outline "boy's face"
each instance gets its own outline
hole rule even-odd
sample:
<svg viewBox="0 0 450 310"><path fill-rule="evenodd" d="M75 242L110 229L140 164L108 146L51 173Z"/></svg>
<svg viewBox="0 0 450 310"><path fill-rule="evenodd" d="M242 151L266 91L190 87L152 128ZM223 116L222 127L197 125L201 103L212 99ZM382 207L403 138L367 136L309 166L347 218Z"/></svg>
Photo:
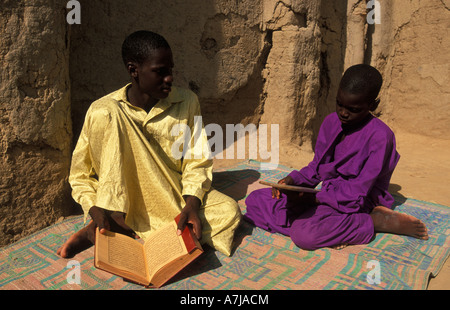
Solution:
<svg viewBox="0 0 450 310"><path fill-rule="evenodd" d="M132 76L135 77L141 92L146 94L156 100L167 98L170 92L173 81L173 75L172 70L174 66L172 53L170 49L163 48L153 51L151 56L143 63L139 65L136 65L136 69L137 75L135 75L131 72Z"/></svg>
<svg viewBox="0 0 450 310"><path fill-rule="evenodd" d="M352 94L339 89L336 99L336 111L341 122L344 127L352 128L357 126L364 121L369 114L373 109L373 104L369 103L366 98L367 98L366 94Z"/></svg>

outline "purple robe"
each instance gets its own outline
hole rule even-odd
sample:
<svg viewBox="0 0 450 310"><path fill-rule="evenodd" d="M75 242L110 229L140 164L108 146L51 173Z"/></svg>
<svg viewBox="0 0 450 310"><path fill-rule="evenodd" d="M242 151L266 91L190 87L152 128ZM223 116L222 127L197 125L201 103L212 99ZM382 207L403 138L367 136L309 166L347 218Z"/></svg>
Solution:
<svg viewBox="0 0 450 310"><path fill-rule="evenodd" d="M288 200L284 193L280 199L272 199L270 187L252 192L246 200L247 210L245 217L257 226L269 231L281 233L289 236L299 248L310 250L342 244L365 244L371 241L375 233L370 213L376 205L392 207L394 199L388 191L389 182L395 167L400 157L396 150L395 137L390 128L377 118L370 116L362 126L351 132L345 132L345 137L342 141L344 132L336 113L332 113L326 117L320 129L316 143L314 159L305 167L298 171L294 170L289 175L298 186L316 187L322 181L321 192L316 195L318 205L301 206Z"/></svg>

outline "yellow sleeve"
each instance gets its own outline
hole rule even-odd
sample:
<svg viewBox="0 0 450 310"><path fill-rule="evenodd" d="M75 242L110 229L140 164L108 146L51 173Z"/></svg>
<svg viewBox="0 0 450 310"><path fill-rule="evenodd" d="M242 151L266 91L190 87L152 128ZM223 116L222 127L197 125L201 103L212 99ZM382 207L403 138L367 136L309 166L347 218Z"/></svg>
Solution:
<svg viewBox="0 0 450 310"><path fill-rule="evenodd" d="M72 156L71 169L70 168L69 182L72 188L72 195L75 201L80 204L86 216L90 208L95 205L96 199L96 194L98 186L98 180L94 168L92 164L89 143L86 132L86 123L82 130L76 146Z"/></svg>
<svg viewBox="0 0 450 310"><path fill-rule="evenodd" d="M187 106L189 109L189 119L188 124L191 130L190 147L189 151L185 155L182 164L182 195L191 195L196 197L203 201L205 193L210 190L212 181L212 163L213 163L206 133L202 122L200 106L197 96L192 93Z"/></svg>
<svg viewBox="0 0 450 310"><path fill-rule="evenodd" d="M73 154L69 181L72 187L72 196L82 207L86 216L91 207L95 206L112 211L128 212L130 201L129 196L133 194L133 189L127 186L126 178L133 178L132 169L126 169L126 158L130 157L128 153L124 155L129 149L128 136L124 135L128 132L121 127L121 112L118 108L117 102L108 98L93 103L88 111L79 140Z"/></svg>

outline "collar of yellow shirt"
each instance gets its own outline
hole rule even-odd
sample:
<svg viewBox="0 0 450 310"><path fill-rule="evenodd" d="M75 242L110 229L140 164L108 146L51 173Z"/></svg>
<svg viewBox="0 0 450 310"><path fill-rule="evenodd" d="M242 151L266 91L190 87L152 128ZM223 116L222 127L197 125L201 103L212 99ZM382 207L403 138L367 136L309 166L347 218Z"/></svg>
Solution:
<svg viewBox="0 0 450 310"><path fill-rule="evenodd" d="M177 87L172 87L172 90L167 98L159 100L157 104L151 109L147 118L152 118L163 112L173 104L179 103L185 100ZM116 92L113 96L114 100L122 101L134 109L142 110L142 109L133 105L128 101L127 96L127 89L131 86L131 82Z"/></svg>

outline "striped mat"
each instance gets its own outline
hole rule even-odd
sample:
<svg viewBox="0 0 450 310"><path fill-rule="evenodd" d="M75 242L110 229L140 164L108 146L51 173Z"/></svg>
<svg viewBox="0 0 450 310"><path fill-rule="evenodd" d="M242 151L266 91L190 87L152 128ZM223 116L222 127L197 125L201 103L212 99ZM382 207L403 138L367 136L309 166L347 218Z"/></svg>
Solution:
<svg viewBox="0 0 450 310"><path fill-rule="evenodd" d="M426 223L429 230L430 240L424 241L402 236L379 233L369 245L352 246L339 250L326 248L314 251L306 251L298 249L289 238L278 234L272 234L243 222L236 233L234 254L228 257L210 248L196 261L159 290L342 290L387 290L426 289L429 278L437 275L450 253L450 207L396 196L396 211L413 215ZM93 265L93 247L70 259L63 259L56 255L56 251L72 234L83 226L82 216L74 216L0 249L0 289L57 290L105 290L109 289L138 290L145 288L125 281L121 278L97 269ZM257 180L277 181L288 174L291 169L280 165L276 171L262 171L257 161L245 161L227 169L217 170L214 174L214 187L237 200L245 215L244 200L251 191L261 187ZM74 267L81 271L77 278Z"/></svg>

